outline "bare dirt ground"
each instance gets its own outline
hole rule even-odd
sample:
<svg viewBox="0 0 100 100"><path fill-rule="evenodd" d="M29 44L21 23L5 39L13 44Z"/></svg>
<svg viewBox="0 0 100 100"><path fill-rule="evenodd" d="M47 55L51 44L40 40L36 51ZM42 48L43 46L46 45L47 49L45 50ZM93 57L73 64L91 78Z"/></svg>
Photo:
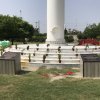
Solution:
<svg viewBox="0 0 100 100"><path fill-rule="evenodd" d="M29 71L36 71L40 68L38 67L22 67L22 70Z"/></svg>
<svg viewBox="0 0 100 100"><path fill-rule="evenodd" d="M52 82L56 80L64 79L68 77L77 78L81 78L80 72L78 72L72 75L65 75L61 74L57 76L52 75L48 75L50 76L50 82Z"/></svg>

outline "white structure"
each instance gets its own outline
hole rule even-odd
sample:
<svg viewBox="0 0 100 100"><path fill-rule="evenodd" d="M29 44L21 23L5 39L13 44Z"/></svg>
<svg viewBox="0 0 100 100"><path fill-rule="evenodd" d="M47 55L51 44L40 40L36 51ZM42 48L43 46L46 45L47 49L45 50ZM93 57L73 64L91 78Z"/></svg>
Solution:
<svg viewBox="0 0 100 100"><path fill-rule="evenodd" d="M66 0L47 0L47 36L46 43L51 44L65 44L64 33L64 8L65 2L64 1Z"/></svg>

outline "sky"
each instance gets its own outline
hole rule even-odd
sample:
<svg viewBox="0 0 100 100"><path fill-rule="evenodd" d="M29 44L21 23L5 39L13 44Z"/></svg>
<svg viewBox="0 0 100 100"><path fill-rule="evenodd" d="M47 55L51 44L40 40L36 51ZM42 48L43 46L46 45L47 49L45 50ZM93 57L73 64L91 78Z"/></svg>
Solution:
<svg viewBox="0 0 100 100"><path fill-rule="evenodd" d="M47 32L46 22L47 20L47 0L0 0L0 14L13 16L14 15L20 17L21 17L25 20L27 21L35 27L36 27L36 22L39 21L40 23L40 32L43 33ZM100 0L65 0L65 26L68 30L69 28L73 29L76 29L82 31L84 31L85 27L94 23L98 24L99 22L100 24ZM21 14L20 12L21 9Z"/></svg>

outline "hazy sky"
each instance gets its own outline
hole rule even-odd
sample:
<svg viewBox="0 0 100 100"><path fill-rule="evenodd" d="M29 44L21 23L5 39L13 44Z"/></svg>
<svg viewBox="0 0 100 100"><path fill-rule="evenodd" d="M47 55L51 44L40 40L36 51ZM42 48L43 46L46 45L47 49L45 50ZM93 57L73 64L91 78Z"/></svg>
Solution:
<svg viewBox="0 0 100 100"><path fill-rule="evenodd" d="M86 26L93 23L99 23L100 21L100 0L65 0L65 27L73 29L74 28L80 30L82 30L83 31ZM46 32L46 14L47 8L46 10L47 5L46 4L47 0L0 0L0 14L6 15L8 14L12 16L14 15L19 16L20 16L20 10L22 11L21 16L23 19L34 25L35 28L35 22L39 20L40 22L40 31L42 32Z"/></svg>

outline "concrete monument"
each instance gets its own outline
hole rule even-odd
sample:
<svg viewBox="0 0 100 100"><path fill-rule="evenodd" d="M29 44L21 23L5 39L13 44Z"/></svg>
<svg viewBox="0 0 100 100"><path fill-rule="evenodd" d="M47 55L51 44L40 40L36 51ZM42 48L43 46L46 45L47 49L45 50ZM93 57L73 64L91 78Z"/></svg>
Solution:
<svg viewBox="0 0 100 100"><path fill-rule="evenodd" d="M65 44L64 33L64 8L65 2L64 4L65 0L47 0L47 36L46 43L49 44Z"/></svg>

